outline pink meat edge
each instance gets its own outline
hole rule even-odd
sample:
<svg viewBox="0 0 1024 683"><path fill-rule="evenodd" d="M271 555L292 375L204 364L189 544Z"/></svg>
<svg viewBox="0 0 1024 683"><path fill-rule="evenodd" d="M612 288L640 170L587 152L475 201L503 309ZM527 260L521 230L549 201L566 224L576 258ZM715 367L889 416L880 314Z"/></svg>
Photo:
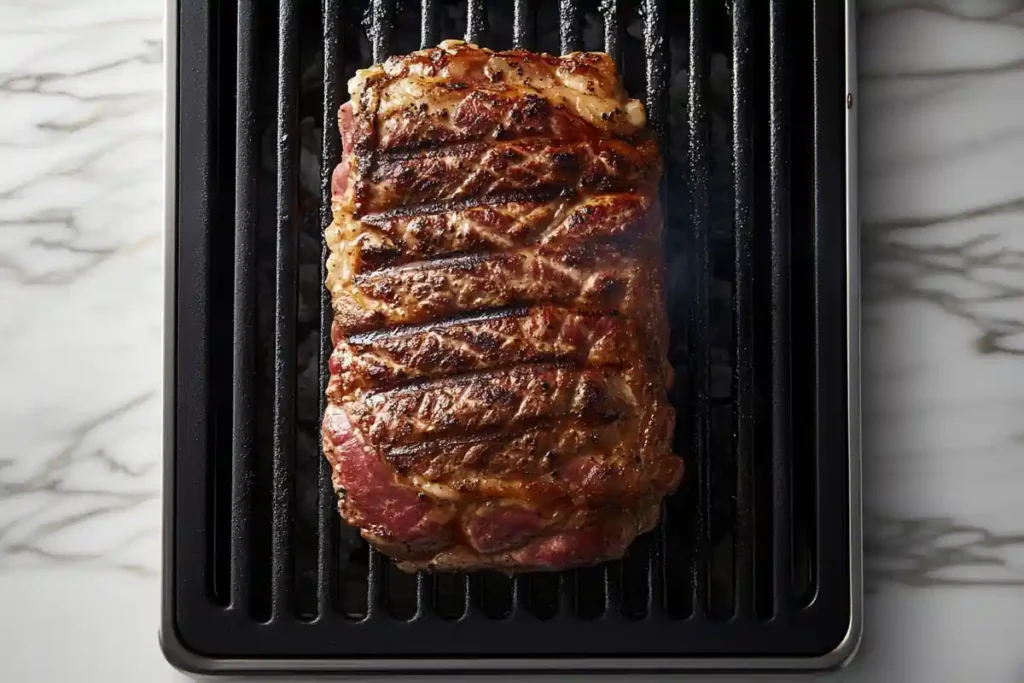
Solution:
<svg viewBox="0 0 1024 683"><path fill-rule="evenodd" d="M465 524L464 531L467 540L478 553L490 554L522 546L541 532L548 523L537 511L518 505L503 505L496 507L485 507L477 508Z"/></svg>
<svg viewBox="0 0 1024 683"><path fill-rule="evenodd" d="M334 480L344 498L343 507L350 517L349 522L358 525L375 536L393 543L408 544L410 549L428 544L432 547L449 543L450 534L444 513L432 499L398 482L392 470L364 444L361 437L352 426L343 408L335 404L329 404L325 412L323 426L324 435L333 453Z"/></svg>
<svg viewBox="0 0 1024 683"><path fill-rule="evenodd" d="M520 566L531 567L542 567L563 569L596 564L603 561L621 557L633 534L627 535L624 529L610 529L600 526L591 526L586 528L563 531L540 539L513 553L512 556Z"/></svg>
<svg viewBox="0 0 1024 683"><path fill-rule="evenodd" d="M347 189L350 165L353 146L353 139L352 132L354 125L354 121L351 102L347 102L339 108L338 116L339 128L342 144L342 160L334 169L331 182L332 194L335 199L340 199Z"/></svg>

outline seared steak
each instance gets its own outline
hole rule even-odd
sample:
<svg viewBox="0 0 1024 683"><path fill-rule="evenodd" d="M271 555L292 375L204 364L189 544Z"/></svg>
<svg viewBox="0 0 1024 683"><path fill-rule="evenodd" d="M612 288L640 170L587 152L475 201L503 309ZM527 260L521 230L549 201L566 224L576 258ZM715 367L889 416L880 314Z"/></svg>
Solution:
<svg viewBox="0 0 1024 683"><path fill-rule="evenodd" d="M323 439L344 519L406 569L561 570L620 557L634 537L657 524L661 499L679 485L683 462L669 451L674 417L665 395L672 375L666 359L667 329L662 290L661 219L657 196L660 165L656 141L645 128L643 107L625 95L610 57L589 52L556 57L519 51L493 52L456 40L360 71L349 85L351 99L338 114L345 153L333 176L333 223L325 229L329 253L327 283L335 315Z"/></svg>

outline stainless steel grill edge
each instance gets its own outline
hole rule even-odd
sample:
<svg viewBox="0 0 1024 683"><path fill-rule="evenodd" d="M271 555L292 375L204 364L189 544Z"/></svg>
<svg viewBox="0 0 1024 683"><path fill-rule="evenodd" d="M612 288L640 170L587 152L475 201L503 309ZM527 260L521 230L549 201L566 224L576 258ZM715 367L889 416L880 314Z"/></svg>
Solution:
<svg viewBox="0 0 1024 683"><path fill-rule="evenodd" d="M767 3L768 36L759 38L753 0L728 2L731 34L731 289L726 298L731 350L728 397L713 396L715 301L715 241L710 200L708 12L722 3L692 0L681 18L656 1L643 3L641 40L648 112L667 149L677 138L667 118L680 112L670 105L670 21L685 20L685 219L667 216L686 255L686 310L678 333L684 344L687 486L666 509L667 523L631 551L631 559L599 570L600 576L519 577L508 584L510 611L496 619L482 611L486 577L411 578L409 618L395 618L387 604L396 587L387 560L372 551L365 557L364 600L353 615L340 594L351 587L338 556L341 534L326 469L319 460L314 542L303 539L295 521L303 489L296 484L297 393L303 386L297 354L298 269L305 263L295 227L303 212L316 215L319 229L328 220L328 175L340 152L333 118L344 97L346 14L353 3L324 0L321 16L323 77L320 203L312 210L300 207L300 25L304 3L288 0L260 16L251 1L238 1L234 45L224 45L201 3L179 0L167 12L167 243L164 606L160 640L171 663L196 673L559 670L803 669L832 667L846 661L858 645L861 619L858 230L856 212L854 11L851 2L840 8L844 45L833 47L844 104L817 101L827 66L816 51L804 71L814 79L812 133L794 128L789 94L797 61L787 35L793 2ZM816 358L809 400L816 421L843 414L842 454L826 428L805 429L803 405L792 402L794 366L792 260L813 258L813 342L804 348ZM735 427L729 447L732 516L715 521L718 446L711 426L719 406L729 407ZM374 62L395 49L396 2L369 0L365 23ZM620 23L629 3L602 2L604 47L628 65L633 42ZM581 48L588 4L560 0L556 51ZM538 41L537 2L515 2L510 41L529 48ZM808 599L798 605L794 564L794 528L811 535ZM427 46L447 37L439 0L423 0L418 35ZM813 181L805 204L793 201L793 147L803 144L814 150L803 162ZM261 149L258 126L268 73L273 74L275 146ZM728 527L730 585L724 590L712 569L715 527ZM462 19L465 36L488 44L487 6L471 0ZM320 300L317 396L323 396L330 308ZM843 307L841 336L818 307L840 283ZM794 470L812 463L814 476L803 507L794 511ZM601 586L598 616L581 618L580 586ZM768 80L758 86L753 44L767 39ZM815 246L802 255L791 225L810 225ZM231 65L233 103L210 86ZM767 87L767 116L758 118L752 100L758 87ZM715 591L730 595L731 614L714 614ZM212 248L214 230L233 232L229 250ZM263 259L274 263L272 282L260 283L256 272ZM261 359L259 325L269 326L269 362ZM843 282L823 282L822 267L843 267ZM260 163L270 158L275 170L269 185L258 180ZM440 613L441 595L455 596L457 615ZM814 650L823 629L839 629L824 651ZM755 283L770 290L769 312L759 307ZM843 370L843 386L827 385L838 376L820 371L828 363ZM302 583L302 562L316 575L314 584ZM259 40L270 34L278 40L273 53ZM842 156L838 174L824 151ZM211 323L227 306L230 322ZM804 643L805 652L789 652L792 642ZM818 231L842 230L838 241ZM272 235L270 250L259 239Z"/></svg>

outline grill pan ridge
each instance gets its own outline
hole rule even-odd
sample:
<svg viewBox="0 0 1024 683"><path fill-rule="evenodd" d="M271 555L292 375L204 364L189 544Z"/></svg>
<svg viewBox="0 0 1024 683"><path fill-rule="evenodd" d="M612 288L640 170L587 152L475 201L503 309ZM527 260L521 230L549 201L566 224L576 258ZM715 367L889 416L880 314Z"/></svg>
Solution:
<svg viewBox="0 0 1024 683"><path fill-rule="evenodd" d="M550 0L342 0L215 3L169 0L167 45L168 121L164 539L162 646L172 664L194 673L347 673L531 670L645 671L825 668L845 663L859 642L861 604L857 243L853 171L852 8L850 3L740 0ZM683 486L664 503L662 524L636 541L623 560L576 571L522 575L403 574L340 521L318 433L331 346L322 228L330 221L330 172L341 156L336 114L354 70L447 38L463 38L495 49L518 47L555 53L600 49L614 56L629 94L642 97L666 161L662 188L674 386L670 398L679 411L675 448L687 461Z"/></svg>

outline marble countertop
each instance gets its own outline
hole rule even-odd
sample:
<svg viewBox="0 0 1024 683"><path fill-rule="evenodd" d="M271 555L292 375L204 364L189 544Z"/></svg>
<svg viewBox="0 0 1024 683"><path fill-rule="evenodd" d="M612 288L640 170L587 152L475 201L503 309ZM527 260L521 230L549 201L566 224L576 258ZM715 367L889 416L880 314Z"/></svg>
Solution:
<svg viewBox="0 0 1024 683"><path fill-rule="evenodd" d="M863 681L1024 681L1024 195L1024 0L863 0L860 29L860 199L865 257L863 318L866 624L863 648L853 664L830 678ZM5 310L1 325L0 462L0 680L52 680L85 674L89 680L182 680L164 662L158 650L162 335L162 3L158 0L0 0L0 284Z"/></svg>

